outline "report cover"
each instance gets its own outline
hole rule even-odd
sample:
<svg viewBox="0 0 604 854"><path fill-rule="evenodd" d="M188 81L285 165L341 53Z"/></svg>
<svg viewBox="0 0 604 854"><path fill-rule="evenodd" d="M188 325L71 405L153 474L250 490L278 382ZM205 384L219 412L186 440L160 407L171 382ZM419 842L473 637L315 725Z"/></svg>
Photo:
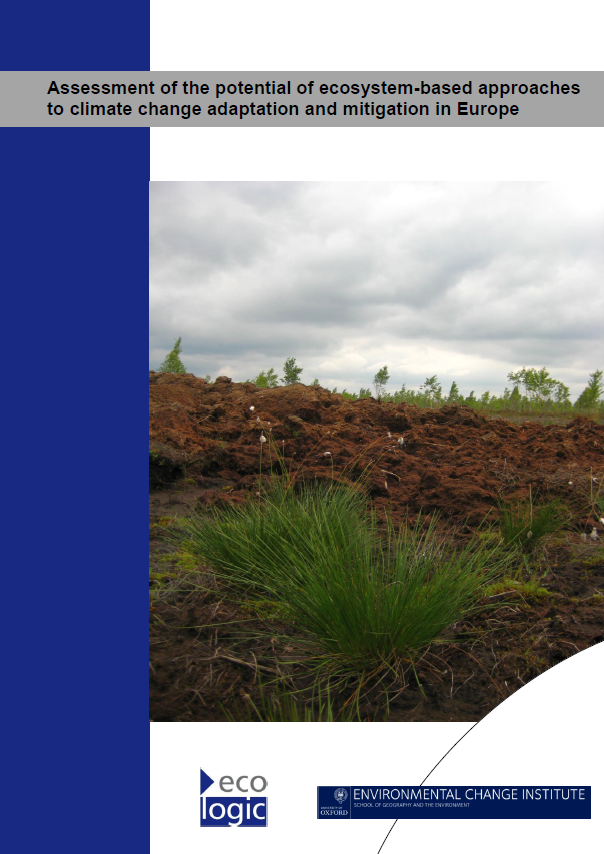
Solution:
<svg viewBox="0 0 604 854"><path fill-rule="evenodd" d="M602 746L604 467L602 304L602 80L599 11L586 0L565 11L546 4L362 4L132 3L12 7L5 12L1 90L4 157L7 351L19 359L4 372L9 445L5 490L11 504L5 563L17 581L9 610L20 657L7 656L12 748L10 811L20 851L58 844L65 850L147 850L149 723L151 852L346 850L390 854L413 847L462 851L600 850L603 833ZM145 660L147 530L149 534L149 690ZM142 385L149 294L149 387ZM46 781L32 818L32 774ZM140 441L149 416L149 456Z"/></svg>

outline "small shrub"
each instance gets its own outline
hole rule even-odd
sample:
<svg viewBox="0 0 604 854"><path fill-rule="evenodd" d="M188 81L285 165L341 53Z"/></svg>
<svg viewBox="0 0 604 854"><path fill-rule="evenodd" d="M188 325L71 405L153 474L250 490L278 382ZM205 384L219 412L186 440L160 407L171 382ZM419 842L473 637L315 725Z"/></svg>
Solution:
<svg viewBox="0 0 604 854"><path fill-rule="evenodd" d="M373 381L376 397L379 398L383 395L386 387L390 378L387 366L383 366L375 375Z"/></svg>
<svg viewBox="0 0 604 854"><path fill-rule="evenodd" d="M174 347L166 357L160 366L157 372L182 373L186 373L186 368L180 358L180 353L182 352L181 337L176 340Z"/></svg>
<svg viewBox="0 0 604 854"><path fill-rule="evenodd" d="M296 360L293 356L285 360L283 369L284 373L282 380L284 385L291 385L300 382L300 376L303 371L304 370L296 365Z"/></svg>
<svg viewBox="0 0 604 854"><path fill-rule="evenodd" d="M264 388L274 388L278 386L278 378L273 368L271 368L266 371L261 371L257 377L253 380L251 380L256 386Z"/></svg>

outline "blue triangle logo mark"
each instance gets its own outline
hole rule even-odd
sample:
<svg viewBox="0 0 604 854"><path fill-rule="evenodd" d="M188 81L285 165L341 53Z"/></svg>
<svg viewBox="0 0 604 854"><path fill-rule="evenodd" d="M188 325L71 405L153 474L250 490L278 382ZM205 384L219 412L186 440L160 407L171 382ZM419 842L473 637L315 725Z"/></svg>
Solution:
<svg viewBox="0 0 604 854"><path fill-rule="evenodd" d="M200 768L200 795L203 795L208 788L214 783L214 780L210 777Z"/></svg>

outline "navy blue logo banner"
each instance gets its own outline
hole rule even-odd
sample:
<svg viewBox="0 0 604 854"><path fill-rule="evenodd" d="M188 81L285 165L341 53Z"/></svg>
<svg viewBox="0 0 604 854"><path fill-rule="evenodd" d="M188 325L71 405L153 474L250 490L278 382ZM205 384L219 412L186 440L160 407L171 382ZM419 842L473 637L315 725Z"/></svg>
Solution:
<svg viewBox="0 0 604 854"><path fill-rule="evenodd" d="M317 819L421 819L425 818L450 819L591 819L591 786L441 786L437 787L379 786L320 786L317 790Z"/></svg>

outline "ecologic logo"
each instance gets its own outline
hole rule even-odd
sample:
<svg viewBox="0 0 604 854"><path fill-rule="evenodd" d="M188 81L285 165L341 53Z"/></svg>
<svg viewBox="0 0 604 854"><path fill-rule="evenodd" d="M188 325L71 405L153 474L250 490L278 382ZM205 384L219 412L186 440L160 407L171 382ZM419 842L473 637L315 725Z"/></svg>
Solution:
<svg viewBox="0 0 604 854"><path fill-rule="evenodd" d="M200 827L267 827L267 797L256 795L265 791L268 785L267 780L261 775L222 776L217 784L200 768L200 792L201 798ZM229 796L206 796L205 792L213 786Z"/></svg>

